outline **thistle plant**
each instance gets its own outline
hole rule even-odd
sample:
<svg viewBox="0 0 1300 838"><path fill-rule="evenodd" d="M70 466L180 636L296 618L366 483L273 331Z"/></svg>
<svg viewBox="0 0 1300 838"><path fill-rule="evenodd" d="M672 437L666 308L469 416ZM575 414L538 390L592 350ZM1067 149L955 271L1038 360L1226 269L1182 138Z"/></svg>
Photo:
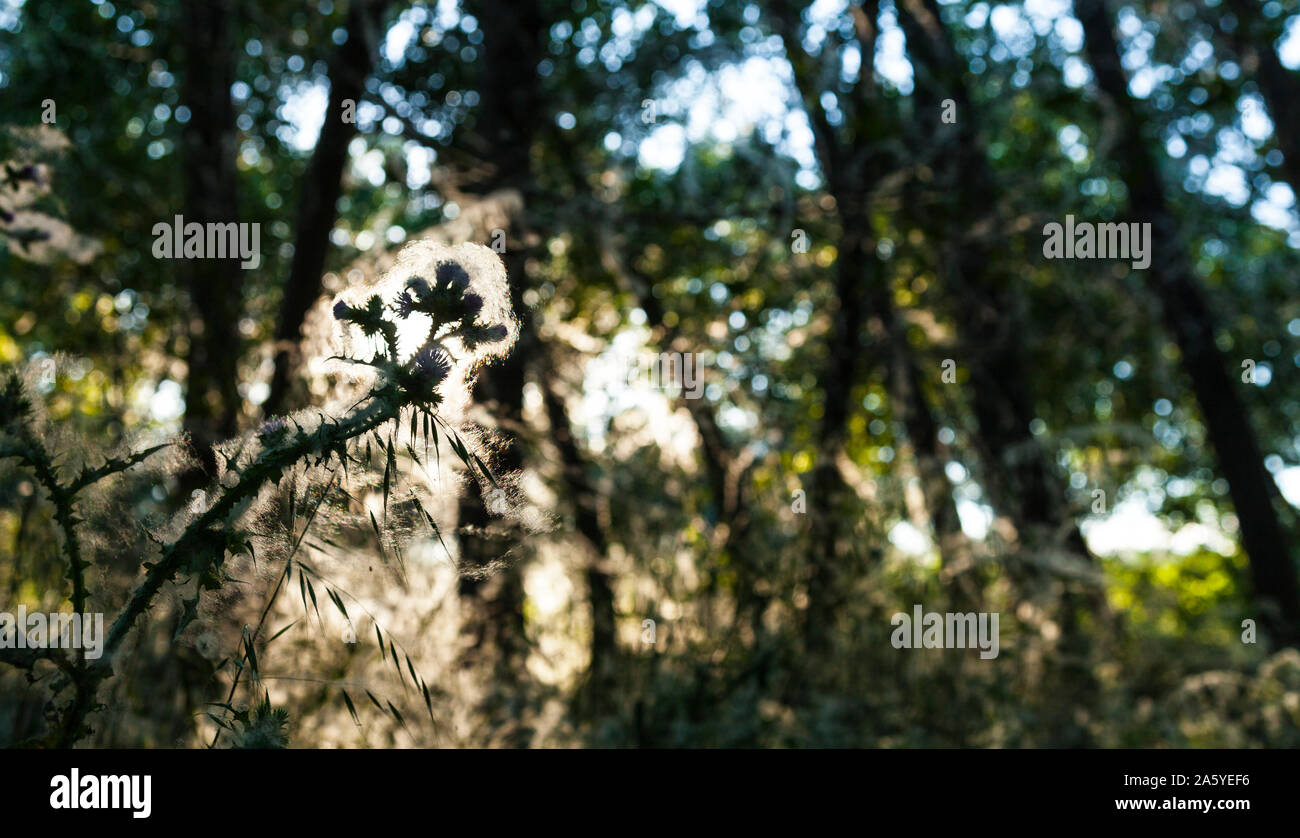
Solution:
<svg viewBox="0 0 1300 838"><path fill-rule="evenodd" d="M373 285L348 289L332 305L342 351L331 358L334 371L349 377L358 393L347 408L333 413L322 410L269 419L253 432L216 448L218 473L202 493L205 502L141 526L135 543L104 533L87 509L102 508L122 482L151 469L156 476L174 475L190 463L182 439L101 456L50 421L37 401L34 370L9 371L0 384L0 459L14 462L34 479L52 510L66 582L63 594L75 613L85 613L92 599L110 614L101 656L91 659L79 650L52 648L0 648L0 662L24 670L32 682L55 669L48 682L47 733L33 745L68 747L87 736L104 685L142 617L179 595L178 638L199 616L203 600L236 582L229 569L234 557L283 563L257 625L243 629L238 649L222 663L233 674L229 695L209 717L234 745L284 742L285 715L272 709L264 693L253 713L233 703L240 685L256 686L263 625L273 604L297 571L304 601L317 599L310 568L296 556L329 490L344 475L371 467L371 442L378 442L383 466L381 486L385 515L398 478L399 433L406 432L404 447L414 458L421 438L440 452L442 440L477 480L496 482L485 461L440 409L450 395L464 399L479 365L510 350L516 331L500 259L479 245L442 246L419 242L407 248L390 274ZM120 595L110 589L108 568L135 567ZM395 643L376 627L381 653L390 653L400 677L406 678ZM430 692L407 657L404 663L432 718ZM266 521L288 507L288 527L269 528ZM342 595L330 588L327 596L350 622ZM429 529L441 540L435 518L420 508ZM355 719L355 705L345 692L344 699ZM405 723L390 701L388 710Z"/></svg>

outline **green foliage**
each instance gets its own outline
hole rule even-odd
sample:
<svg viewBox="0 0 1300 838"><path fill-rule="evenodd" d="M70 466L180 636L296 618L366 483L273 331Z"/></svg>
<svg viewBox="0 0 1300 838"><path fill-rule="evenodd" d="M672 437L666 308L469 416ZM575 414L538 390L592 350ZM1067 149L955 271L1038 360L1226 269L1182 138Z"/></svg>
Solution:
<svg viewBox="0 0 1300 838"><path fill-rule="evenodd" d="M187 484L196 461L168 440L180 418L153 407L185 385L198 314L175 266L150 258L150 228L185 204L186 73L183 3L0 2L0 360L19 370L0 379L0 583L9 602L97 608L113 614L105 663L5 649L0 743L193 744L197 717L220 746L284 747L291 710L295 744L501 744L748 747L1297 746L1297 657L1266 639L1243 644L1241 620L1261 618L1242 549L1107 556L1083 573L1015 529L991 488L1002 463L981 437L966 358L982 347L962 334L962 315L983 300L955 279L946 253L975 245L1001 299L993 326L1017 332L1032 429L1070 523L1113 524L1116 505L1132 500L1171 532L1193 523L1233 542L1236 514L1202 416L1150 283L1126 264L1042 260L1040 228L1067 215L1115 220L1131 202L1114 150L1115 114L1089 78L1072 19L1032 19L1011 36L993 19L1028 14L1023 4L933 3L957 53L950 76L971 94L956 118L980 144L997 189L971 196L939 133L919 42L898 30L903 5L704 2L696 18L644 1L526 0L504 21L485 3L391 2L341 173L325 263L330 322L349 338L324 373L303 362L313 392L352 398L288 417L262 416L251 394L264 384L311 170L299 109L327 89L351 2L233 4L235 168L240 220L263 224L264 257L238 299L239 438L217 448L213 479ZM1262 199L1287 191L1280 132L1247 133L1244 118L1260 104L1258 72L1228 45L1239 24L1218 3L1108 3L1140 80L1134 102L1187 258L1219 322L1205 342L1268 367L1270 378L1239 390L1271 474L1300 465L1300 325L1294 205L1268 217ZM888 644L889 616L914 604L1003 614L1003 654L986 663L961 650L901 653ZM592 389L589 362L628 341L649 351L699 352L709 384L702 400ZM935 426L940 475L964 515L990 521L962 556L940 548L899 381L908 358ZM373 282L400 242L493 240L504 231L512 286L488 295L458 260L432 258L388 281ZM836 381L834 333L845 309L845 237L865 231L878 262L863 327L847 344L857 377ZM844 175L864 212L847 217L817 149L820 120L884 176ZM520 351L475 394L513 439L506 442L460 421L473 371L523 332ZM12 196L89 240L82 261L9 219ZM412 483L462 480L465 506L498 498L532 515L460 515L450 496ZM842 383L850 406L838 460L825 459L827 392ZM810 606L811 567L830 535L840 543L825 599ZM861 99L865 22L879 38L878 97ZM1296 21L1279 7L1245 29L1277 37ZM647 149L670 148L682 137L681 162L650 166ZM811 98L789 85L791 58L815 81ZM340 617L359 643L316 643ZM826 648L809 649L810 615L829 622ZM528 307L526 327L496 316L507 299ZM787 55L778 16L786 8L801 54ZM1296 509L1277 498L1278 517L1294 545ZM276 681L298 660L316 678ZM882 302L898 312L897 335L885 334ZM830 475L846 485L830 502L818 490ZM639 641L643 619L657 620L659 640ZM58 103L56 124L40 125L44 100ZM939 376L946 358L959 360L956 384ZM444 447L466 470L444 476ZM1092 512L1093 490L1106 491L1107 511ZM328 561L357 572L339 581ZM533 45L541 61L512 60ZM926 546L902 549L911 530Z"/></svg>

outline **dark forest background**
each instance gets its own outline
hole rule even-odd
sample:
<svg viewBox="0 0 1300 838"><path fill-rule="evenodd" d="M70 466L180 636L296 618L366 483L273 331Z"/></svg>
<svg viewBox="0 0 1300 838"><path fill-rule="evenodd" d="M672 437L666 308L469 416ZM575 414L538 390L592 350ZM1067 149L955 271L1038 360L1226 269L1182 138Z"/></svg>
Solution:
<svg viewBox="0 0 1300 838"><path fill-rule="evenodd" d="M377 281L408 241L475 242L500 252L520 333L512 353L481 368L467 414L487 468L509 480L507 504L462 469L445 480L417 444L355 455L381 472L384 512L394 478L425 483L442 507L425 530L374 519L307 517L308 491L281 489L295 543L282 564L248 555L192 598L184 572L165 587L83 709L89 727L51 739L58 667L0 662L0 744L390 746L1300 746L1300 449L1300 215L1300 16L1293 0L816 1L400 0L0 0L0 362L21 370L46 423L93 452L186 433L194 458L114 483L113 506L68 508L14 456L0 462L0 608L117 610L146 567L147 531L214 487L221 443L330 400L338 381L320 365L333 295ZM1043 226L1066 219L1150 223L1152 264L1043 258ZM999 612L1001 651L894 649L890 616L920 603L928 611ZM261 224L261 264L153 258L153 226L174 219ZM625 382L625 353L698 352L704 397ZM68 579L69 514L92 556L88 601Z"/></svg>

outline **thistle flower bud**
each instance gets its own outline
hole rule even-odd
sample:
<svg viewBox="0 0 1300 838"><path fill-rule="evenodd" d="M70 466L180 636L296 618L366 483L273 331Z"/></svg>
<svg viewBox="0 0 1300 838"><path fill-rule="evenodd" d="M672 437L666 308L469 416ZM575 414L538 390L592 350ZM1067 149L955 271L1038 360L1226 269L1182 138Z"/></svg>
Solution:
<svg viewBox="0 0 1300 838"><path fill-rule="evenodd" d="M451 362L445 352L440 347L432 346L425 346L413 357L413 363L416 371L423 383L431 389L435 387L445 379L451 370Z"/></svg>
<svg viewBox="0 0 1300 838"><path fill-rule="evenodd" d="M404 319L408 317L417 310L417 299L412 297L407 291L403 291L396 300L396 311L399 317Z"/></svg>
<svg viewBox="0 0 1300 838"><path fill-rule="evenodd" d="M262 437L274 436L284 431L287 427L287 423L282 417L275 417L264 423L257 431L258 435Z"/></svg>
<svg viewBox="0 0 1300 838"><path fill-rule="evenodd" d="M438 282L462 291L468 288L470 283L470 277L464 268L459 263L447 261L442 263L437 267L435 275Z"/></svg>

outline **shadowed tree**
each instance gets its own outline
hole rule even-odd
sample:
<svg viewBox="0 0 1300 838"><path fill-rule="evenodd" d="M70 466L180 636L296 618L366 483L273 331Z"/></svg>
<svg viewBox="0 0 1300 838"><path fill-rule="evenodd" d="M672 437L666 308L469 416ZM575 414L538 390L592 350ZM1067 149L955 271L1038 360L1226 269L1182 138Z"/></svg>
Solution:
<svg viewBox="0 0 1300 838"><path fill-rule="evenodd" d="M1264 625L1277 643L1294 644L1300 640L1300 602L1294 560L1274 506L1279 501L1277 487L1263 463L1261 451L1238 391L1239 383L1227 373L1228 362L1216 344L1217 325L1204 289L1193 275L1177 222L1166 200L1159 167L1148 147L1146 121L1130 96L1116 40L1104 0L1077 0L1074 10L1084 29L1086 50L1103 108L1112 112L1118 134L1111 162L1128 189L1129 222L1152 224L1152 260L1146 276L1161 304L1165 323L1180 351L1182 364L1200 409L1239 521L1242 545L1250 559L1251 574Z"/></svg>
<svg viewBox="0 0 1300 838"><path fill-rule="evenodd" d="M854 391L866 370L862 342L868 326L876 338L868 357L884 370L894 397L892 407L904 426L914 450L931 521L940 545L952 551L961 541L959 519L937 447L937 424L920 384L921 377L894 302L888 269L878 253L870 213L888 176L902 167L902 151L897 139L897 106L881 94L870 56L875 56L878 2L850 5L857 45L864 59L851 91L839 97L845 114L842 126L831 125L822 98L821 73L839 72L840 62L811 56L802 48L799 8L783 0L770 3L771 23L782 39L797 89L813 129L816 152L829 194L834 198L840 229L836 247L834 291L835 309L827 345L826 366L819 378L824 392L817 464L809 493L815 507L807 621L810 647L823 647L843 589L835 568L847 551L843 526L849 511L843 508L848 488L840 471ZM841 51L827 46L823 52L839 57Z"/></svg>
<svg viewBox="0 0 1300 838"><path fill-rule="evenodd" d="M295 366L300 362L297 351L305 315L322 292L321 280L329 248L329 236L335 222L349 145L357 130L354 113L345 119L345 103L351 102L353 112L363 96L365 82L376 61L378 45L384 34L383 21L390 0L351 0L345 29L347 38L339 47L329 68L330 94L327 111L312 158L303 177L296 224L293 256L275 327L276 350L269 395L262 408L266 416L284 412Z"/></svg>
<svg viewBox="0 0 1300 838"><path fill-rule="evenodd" d="M187 65L182 100L192 113L182 132L185 168L183 213L185 224L230 223L238 221L235 116L231 96L234 54L232 13L230 0L188 0L184 5L184 33ZM236 435L242 402L238 390L238 363L241 347L238 322L243 310L243 273L237 258L185 260L182 269L193 306L189 321L184 429L189 433L204 470L211 476L215 463L211 445Z"/></svg>
<svg viewBox="0 0 1300 838"><path fill-rule="evenodd" d="M965 62L957 53L934 0L905 0L898 5L899 22L907 36L907 47L916 75L916 112L926 137L927 161L937 172L922 222L940 244L939 269L961 340L962 362L971 372L967 390L977 424L979 448L988 465L987 481L997 507L1009 515L1027 546L1056 546L1081 559L1091 559L1079 530L1063 509L1063 488L1047 456L1029 430L1035 413L1029 389L1025 332L1012 278L1000 269L997 252L1006 248L998 219L989 217L989 207L998 207L1000 186L988 162L979 129L980 117L966 88ZM957 117L951 125L940 121L942 102L951 98Z"/></svg>
<svg viewBox="0 0 1300 838"><path fill-rule="evenodd" d="M505 262L513 307L521 321L517 353L485 373L476 384L475 399L489 406L507 443L498 460L502 469L515 472L525 463L519 431L523 426L523 392L527 359L534 351L535 337L524 295L529 283L526 213L529 199L535 192L531 167L534 141L543 106L536 69L548 27L539 2L508 3L503 0L483 0L472 8L483 30L483 56L479 86L481 105L472 133L466 140L486 166L486 177L466 188L473 194L512 192L520 198L506 234ZM511 703L510 717L518 720L528 643L524 626L522 573L516 561L509 561L489 577L461 576L460 591L466 615L462 625L473 649L493 655L494 689ZM481 538L490 523L486 504L472 493L460 507L461 562L470 567L492 563L516 546L513 539Z"/></svg>

